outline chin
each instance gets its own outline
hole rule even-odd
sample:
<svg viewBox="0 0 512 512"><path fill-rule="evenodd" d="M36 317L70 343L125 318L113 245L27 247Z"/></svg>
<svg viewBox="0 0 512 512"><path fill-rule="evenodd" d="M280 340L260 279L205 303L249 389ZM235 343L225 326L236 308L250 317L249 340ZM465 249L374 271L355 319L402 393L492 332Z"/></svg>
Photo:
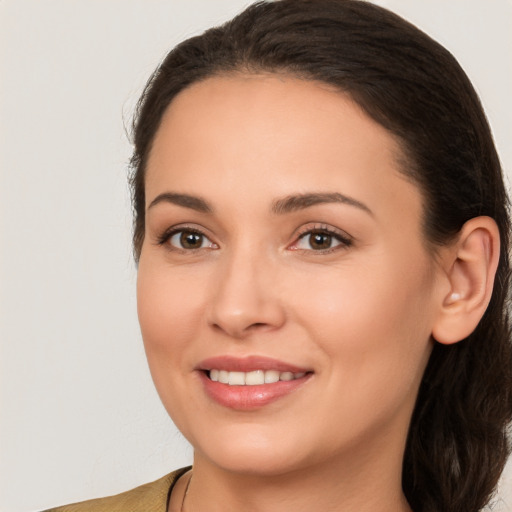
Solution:
<svg viewBox="0 0 512 512"><path fill-rule="evenodd" d="M211 463L226 472L255 477L273 477L290 473L305 466L297 460L292 460L279 456L276 452L262 453L257 453L253 450L252 452L247 452L243 453L232 451L230 453L214 454L205 454L206 457L210 457Z"/></svg>
<svg viewBox="0 0 512 512"><path fill-rule="evenodd" d="M267 436L258 429L250 429L245 426L238 426L241 428L226 428L226 432L214 434L210 439L203 439L201 443L194 440L193 444L196 446L195 459L207 459L212 464L226 471L241 474L256 476L270 476L283 474L293 471L306 464L305 455L298 448L301 444L291 436L277 436L275 432L272 436Z"/></svg>

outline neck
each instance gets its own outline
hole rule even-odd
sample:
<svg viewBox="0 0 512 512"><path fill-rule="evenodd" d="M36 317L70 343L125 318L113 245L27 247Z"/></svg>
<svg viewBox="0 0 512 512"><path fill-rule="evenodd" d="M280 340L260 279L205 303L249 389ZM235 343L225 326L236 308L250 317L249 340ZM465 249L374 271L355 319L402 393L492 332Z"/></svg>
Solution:
<svg viewBox="0 0 512 512"><path fill-rule="evenodd" d="M248 512L281 512L291 510L295 512L311 512L321 510L325 512L411 512L401 488L401 476L402 454L400 449L395 457L376 457L375 453L367 454L372 456L352 458L348 453L343 457L333 456L332 460L309 466L304 469L270 475L253 472L236 472L226 470L215 465L197 452L194 461L194 476L185 507L185 512L233 512L241 510Z"/></svg>

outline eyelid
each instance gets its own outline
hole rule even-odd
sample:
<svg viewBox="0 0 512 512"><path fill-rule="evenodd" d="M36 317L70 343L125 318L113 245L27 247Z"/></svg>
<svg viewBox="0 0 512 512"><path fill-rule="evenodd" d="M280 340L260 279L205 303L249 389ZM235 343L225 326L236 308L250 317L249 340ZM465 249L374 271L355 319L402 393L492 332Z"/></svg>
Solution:
<svg viewBox="0 0 512 512"><path fill-rule="evenodd" d="M288 246L288 249L293 250L310 252L319 254L323 254L350 247L354 242L354 238L345 231L333 227L322 223L311 223L301 227L296 234L291 245ZM302 249L295 247L301 239L314 232L325 233L333 237L341 243L339 245L324 250Z"/></svg>
<svg viewBox="0 0 512 512"><path fill-rule="evenodd" d="M339 229L323 223L308 223L299 229L294 236L294 240L291 244L287 246L287 250L292 250L310 252L319 254L323 254L341 249L345 249L353 245L354 238L345 231ZM169 245L169 250L178 251L182 251L188 253L206 249L219 249L219 245L213 241L211 235L206 234L205 230L189 224L179 224L167 228L160 234L156 235L156 245ZM301 239L315 232L326 233L334 238L340 243L334 247L322 250L308 249L302 249L295 247ZM200 235L209 241L211 245L210 247L202 247L194 249L187 249L178 247L168 243L173 236L182 232L188 232Z"/></svg>
<svg viewBox="0 0 512 512"><path fill-rule="evenodd" d="M218 249L218 244L213 241L210 236L205 233L205 231L194 226L181 224L179 225L172 226L164 230L161 234L157 235L156 240L157 245L162 245L169 244L169 250L188 252L186 253L207 249ZM213 247L203 247L195 249L186 249L174 246L168 243L173 236L182 232L194 233L200 235L209 241Z"/></svg>

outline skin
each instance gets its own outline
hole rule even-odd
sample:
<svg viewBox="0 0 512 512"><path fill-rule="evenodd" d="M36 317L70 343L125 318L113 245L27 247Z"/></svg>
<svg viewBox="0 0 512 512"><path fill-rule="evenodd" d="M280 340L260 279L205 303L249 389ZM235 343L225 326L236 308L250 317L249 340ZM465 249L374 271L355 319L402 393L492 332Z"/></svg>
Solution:
<svg viewBox="0 0 512 512"><path fill-rule="evenodd" d="M401 490L401 465L407 430L419 386L432 346L432 332L448 290L444 270L427 248L421 228L422 202L420 190L399 171L400 148L392 135L362 112L348 97L321 84L275 75L235 75L211 78L187 88L172 101L156 135L148 163L146 181L147 216L138 277L138 313L151 373L165 408L194 448L194 475L184 510L199 511L399 511L410 510ZM270 357L312 370L312 377L294 392L258 410L238 411L218 405L205 394L196 366L204 358L228 354L237 356L256 355ZM304 193L340 193L361 204L323 203L285 213L272 212L272 205L283 198ZM162 193L188 194L206 200L213 211L207 213L167 201L150 204ZM179 234L162 242L162 234L172 226L204 232L200 249L181 248ZM307 232L326 228L334 232L331 249L317 250ZM184 486L182 481L171 499L170 510L180 510Z"/></svg>

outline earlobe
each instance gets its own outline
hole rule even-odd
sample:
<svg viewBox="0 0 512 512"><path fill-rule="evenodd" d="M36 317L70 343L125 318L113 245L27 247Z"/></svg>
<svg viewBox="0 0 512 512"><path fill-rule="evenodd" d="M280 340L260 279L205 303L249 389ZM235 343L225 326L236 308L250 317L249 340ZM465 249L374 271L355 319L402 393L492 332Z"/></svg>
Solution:
<svg viewBox="0 0 512 512"><path fill-rule="evenodd" d="M449 284L449 292L442 297L438 316L433 327L432 334L435 340L443 344L452 344L462 340L471 334L477 326L485 311L492 295L494 280L499 260L500 244L499 230L494 220L489 217L475 217L464 224L456 241L447 249L444 263L444 267Z"/></svg>

